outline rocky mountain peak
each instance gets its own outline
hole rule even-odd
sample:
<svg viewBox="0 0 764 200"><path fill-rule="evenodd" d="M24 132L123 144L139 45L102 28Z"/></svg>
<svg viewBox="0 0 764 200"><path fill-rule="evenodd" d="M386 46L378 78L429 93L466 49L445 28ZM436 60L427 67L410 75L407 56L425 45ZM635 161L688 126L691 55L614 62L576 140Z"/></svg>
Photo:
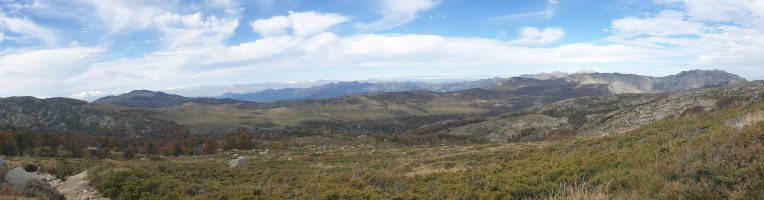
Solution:
<svg viewBox="0 0 764 200"><path fill-rule="evenodd" d="M554 72L546 72L534 74L527 74L519 76L520 77L525 78L529 78L541 80L557 79L569 76L570 74L563 72L556 71Z"/></svg>

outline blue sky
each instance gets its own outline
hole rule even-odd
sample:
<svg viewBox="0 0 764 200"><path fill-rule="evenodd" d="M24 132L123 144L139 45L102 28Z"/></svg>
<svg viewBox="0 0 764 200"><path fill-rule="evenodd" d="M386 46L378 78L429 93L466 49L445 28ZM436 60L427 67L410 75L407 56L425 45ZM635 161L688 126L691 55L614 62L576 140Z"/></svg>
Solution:
<svg viewBox="0 0 764 200"><path fill-rule="evenodd" d="M575 72L581 70L630 73L660 76L691 69L723 69L751 79L764 78L764 9L764 0L481 0L192 0L66 0L0 0L0 82L0 96L28 95L41 97L64 96L86 99L137 89L163 90L198 86L328 80L455 78L506 77L528 73L555 71Z"/></svg>

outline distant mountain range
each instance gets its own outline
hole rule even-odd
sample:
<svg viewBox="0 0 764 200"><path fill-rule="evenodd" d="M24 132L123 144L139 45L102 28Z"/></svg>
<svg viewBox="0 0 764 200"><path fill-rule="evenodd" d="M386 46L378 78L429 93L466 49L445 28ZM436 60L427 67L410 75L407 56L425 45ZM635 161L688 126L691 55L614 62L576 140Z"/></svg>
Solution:
<svg viewBox="0 0 764 200"><path fill-rule="evenodd" d="M177 94L182 96L197 97L207 97L220 96L226 93L252 93L262 91L268 89L298 88L303 88L335 82L330 80L320 80L316 81L310 81L276 82L248 84L226 85L213 85L190 87L166 89L161 91L171 94Z"/></svg>
<svg viewBox="0 0 764 200"><path fill-rule="evenodd" d="M627 93L651 93L667 91L674 91L713 86L729 83L735 83L747 81L740 76L719 70L692 70L673 75L662 77L654 77L630 74L610 73L600 73L585 71L571 74L560 72L533 74L510 78L496 78L450 83L398 82L375 83L361 82L345 82L331 83L305 88L294 88L272 89L251 93L227 93L217 98L224 98L255 102L268 102L313 99L319 99L366 93L395 92L423 90L437 92L452 92L474 88L479 88L493 90L509 90L534 85L560 84L560 81L571 84L590 85L607 85L609 92L614 94Z"/></svg>
<svg viewBox="0 0 764 200"><path fill-rule="evenodd" d="M329 98L355 94L392 92L413 91L422 90L436 92L451 92L475 88L489 88L500 83L503 78L493 78L474 81L469 81L454 83L437 83L415 82L394 82L372 83L355 81L351 82L341 82L331 83L305 88L297 88L271 89L253 93L227 93L217 98L226 98L246 101L259 102L267 102Z"/></svg>
<svg viewBox="0 0 764 200"><path fill-rule="evenodd" d="M332 83L314 87L271 90L250 94L254 100L264 101L291 100L271 103L258 103L244 100L209 98L194 98L145 90L138 90L120 95L104 97L93 102L64 98L39 99L32 97L18 97L0 98L0 129L15 129L46 130L100 134L118 134L143 136L160 135L174 132L206 134L217 134L240 130L255 130L261 133L273 134L284 133L286 129L305 130L330 130L381 134L396 133L441 120L459 119L465 115L487 117L548 105L570 99L585 97L602 97L622 104L620 93L660 93L654 95L679 94L675 91L709 87L716 88L751 84L738 76L721 71L694 70L663 77L657 77L612 73L587 73L544 75L540 77L533 75L509 78L496 78L455 83L431 83L409 82L379 83L349 82ZM676 107L674 111L697 105L690 102ZM553 112L547 114L559 121L566 118ZM713 104L711 97L703 97L702 105ZM587 107L579 102L574 106ZM654 111L658 117L661 111ZM644 99L640 95L633 98Z"/></svg>

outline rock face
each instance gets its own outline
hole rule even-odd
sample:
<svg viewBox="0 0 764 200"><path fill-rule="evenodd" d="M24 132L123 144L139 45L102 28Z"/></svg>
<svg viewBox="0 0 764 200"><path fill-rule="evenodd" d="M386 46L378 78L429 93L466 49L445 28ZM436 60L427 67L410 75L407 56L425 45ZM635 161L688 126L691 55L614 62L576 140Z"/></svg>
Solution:
<svg viewBox="0 0 764 200"><path fill-rule="evenodd" d="M240 156L237 158L229 161L229 167L232 168L237 168L242 166L246 164L246 160L245 157L241 156Z"/></svg>
<svg viewBox="0 0 764 200"><path fill-rule="evenodd" d="M610 73L578 73L562 78L564 80L581 84L607 84L611 92L615 94L628 93L650 93L670 91L679 91L700 88L718 86L728 84L734 84L746 82L746 80L737 75L718 70L693 70L679 73L679 74L662 77L653 77L630 74Z"/></svg>

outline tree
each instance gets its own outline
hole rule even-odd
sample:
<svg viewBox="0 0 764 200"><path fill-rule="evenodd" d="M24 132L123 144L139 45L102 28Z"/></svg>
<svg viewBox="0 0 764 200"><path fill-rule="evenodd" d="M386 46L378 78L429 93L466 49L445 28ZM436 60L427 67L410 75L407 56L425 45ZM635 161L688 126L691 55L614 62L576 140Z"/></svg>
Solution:
<svg viewBox="0 0 764 200"><path fill-rule="evenodd" d="M251 149L252 145L253 136L247 133L242 132L226 135L224 138L225 146L224 144L225 149Z"/></svg>
<svg viewBox="0 0 764 200"><path fill-rule="evenodd" d="M7 155L11 156L18 155L19 151L19 149L15 135L15 134L7 132L4 132L0 131L0 154L5 155Z"/></svg>
<svg viewBox="0 0 764 200"><path fill-rule="evenodd" d="M206 154L212 154L216 153L217 149L218 149L218 145L216 140L209 138L208 138L204 140L203 147L203 153Z"/></svg>

